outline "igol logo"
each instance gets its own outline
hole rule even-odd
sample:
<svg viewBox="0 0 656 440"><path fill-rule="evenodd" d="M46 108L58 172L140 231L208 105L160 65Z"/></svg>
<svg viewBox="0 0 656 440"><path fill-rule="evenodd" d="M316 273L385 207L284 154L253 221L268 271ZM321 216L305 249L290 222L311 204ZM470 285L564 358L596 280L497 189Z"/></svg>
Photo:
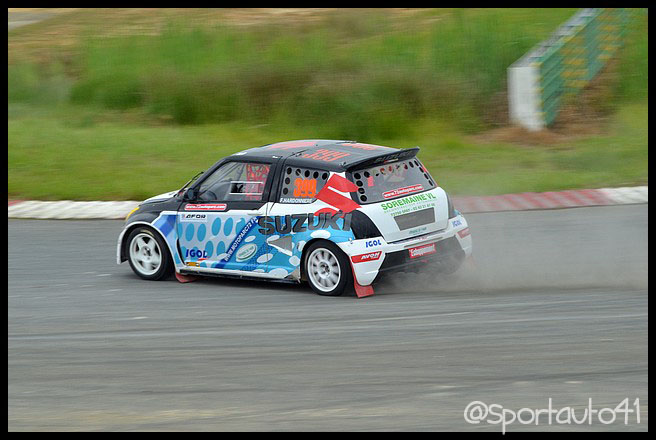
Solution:
<svg viewBox="0 0 656 440"><path fill-rule="evenodd" d="M340 229L346 231L351 229L352 214L339 212L333 215L325 212L317 215L313 214L298 214L270 217L260 217L257 222L260 227L259 232L266 235L274 233L286 234L292 232L303 232L307 230L315 230L331 228L338 230ZM343 226L341 228L336 221L343 216L344 220Z"/></svg>
<svg viewBox="0 0 656 440"><path fill-rule="evenodd" d="M256 253L257 249L257 245L253 243L250 243L243 246L236 252L236 256L235 258L237 262L241 262L245 261L249 259Z"/></svg>
<svg viewBox="0 0 656 440"><path fill-rule="evenodd" d="M192 249L187 249L186 251L185 258L198 258L199 260L203 260L208 258L208 256L207 251L204 251Z"/></svg>
<svg viewBox="0 0 656 440"><path fill-rule="evenodd" d="M382 245L381 241L380 239L376 239L374 240L370 240L365 242L365 247L368 248Z"/></svg>

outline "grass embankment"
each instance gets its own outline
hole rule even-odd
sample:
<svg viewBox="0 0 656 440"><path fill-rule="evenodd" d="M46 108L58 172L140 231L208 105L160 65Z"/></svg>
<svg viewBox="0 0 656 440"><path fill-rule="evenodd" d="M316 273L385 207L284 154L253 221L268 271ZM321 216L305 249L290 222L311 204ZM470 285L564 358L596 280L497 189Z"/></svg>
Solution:
<svg viewBox="0 0 656 440"><path fill-rule="evenodd" d="M9 97L8 144L9 196L44 199L139 199L180 186L187 178L224 155L245 148L282 140L305 138L343 138L400 147L422 146L421 157L439 182L455 194L487 194L646 183L647 176L647 17L637 19L621 57L607 108L612 115L603 134L581 137L551 146L531 146L485 141L471 135L506 122L499 114L504 101L506 67L542 39L575 10L427 10L405 15L386 11L329 12L291 22L262 19L252 26L236 27L220 18L203 26L192 17L173 21L159 12L141 16L132 10L129 19L99 26L110 11L81 11L9 33L8 93ZM74 41L60 46L56 41Z"/></svg>

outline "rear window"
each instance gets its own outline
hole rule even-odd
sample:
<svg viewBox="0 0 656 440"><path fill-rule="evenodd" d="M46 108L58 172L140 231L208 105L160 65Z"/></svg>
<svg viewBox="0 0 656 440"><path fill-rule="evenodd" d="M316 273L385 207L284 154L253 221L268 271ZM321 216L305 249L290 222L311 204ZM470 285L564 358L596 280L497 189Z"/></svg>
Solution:
<svg viewBox="0 0 656 440"><path fill-rule="evenodd" d="M389 164L384 164L356 171L351 174L352 181L358 186L357 195L357 201L362 204L380 202L424 191L435 188L435 182L428 172L418 159L414 158Z"/></svg>

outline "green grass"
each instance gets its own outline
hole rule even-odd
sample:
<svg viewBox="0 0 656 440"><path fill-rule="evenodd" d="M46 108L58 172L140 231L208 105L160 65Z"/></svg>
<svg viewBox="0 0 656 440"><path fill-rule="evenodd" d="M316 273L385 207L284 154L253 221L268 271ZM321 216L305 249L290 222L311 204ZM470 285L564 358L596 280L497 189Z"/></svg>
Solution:
<svg viewBox="0 0 656 440"><path fill-rule="evenodd" d="M141 200L153 195L178 188L195 173L205 169L222 157L239 150L278 141L329 136L317 128L293 128L273 124L251 125L240 122L194 126L161 126L145 124L137 113L133 123L127 122L124 114L115 113L103 114L83 108L66 106L56 109L19 105L11 105L8 123L8 192L10 198L96 200ZM411 125L411 134L404 138L371 138L364 141L397 147L421 146L420 157L441 186L455 195L483 195L519 192L645 184L647 180L647 141L648 113L647 104L625 104L613 119L607 135L587 137L549 147L475 141L440 121L423 120Z"/></svg>
<svg viewBox="0 0 656 440"><path fill-rule="evenodd" d="M203 26L169 18L158 35L132 34L108 37L95 30L89 22L84 25L81 39L67 59L51 55L43 68L10 51L12 63L8 71L11 102L32 102L48 99L114 109L142 108L153 114L163 115L180 124L219 123L229 121L263 122L282 118L297 126L327 125L339 136L364 138L377 135L406 135L406 120L438 115L468 132L483 129L482 116L491 109L489 104L495 93L505 88L506 68L572 14L576 9L456 9L427 11L422 15L403 16L382 11L338 11L321 16L319 21L278 24L269 22L249 28L218 24ZM91 17L101 23L102 16L90 11Z"/></svg>
<svg viewBox="0 0 656 440"><path fill-rule="evenodd" d="M617 75L597 104L611 115L604 134L580 137L562 144L531 146L479 141L492 120L501 121L499 102L505 105L506 68L573 14L576 9L428 9L408 14L379 10L345 10L319 14L313 19L279 20L265 19L253 25L237 26L225 18L228 10L154 10L145 14L136 10L82 10L8 32L8 196L39 199L140 199L179 187L191 176L226 155L242 149L278 141L307 138L351 139L396 147L422 146L421 157L441 185L454 194L469 195L642 184L647 181L648 107L648 23L645 11L634 14L624 48L619 52Z"/></svg>

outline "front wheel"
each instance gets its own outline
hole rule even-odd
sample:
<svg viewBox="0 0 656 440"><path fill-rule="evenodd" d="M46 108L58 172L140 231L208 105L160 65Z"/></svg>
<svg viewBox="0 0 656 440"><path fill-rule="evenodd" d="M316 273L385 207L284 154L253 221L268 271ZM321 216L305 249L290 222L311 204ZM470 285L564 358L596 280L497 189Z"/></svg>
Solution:
<svg viewBox="0 0 656 440"><path fill-rule="evenodd" d="M334 243L327 241L319 241L312 244L307 252L304 266L307 279L314 292L320 295L331 296L340 296L349 288L352 283L352 277L351 268L347 257Z"/></svg>
<svg viewBox="0 0 656 440"><path fill-rule="evenodd" d="M160 280L170 275L173 269L170 255L163 239L149 228L145 227L138 227L130 233L127 241L128 251L128 261L133 271L140 277L147 280Z"/></svg>

